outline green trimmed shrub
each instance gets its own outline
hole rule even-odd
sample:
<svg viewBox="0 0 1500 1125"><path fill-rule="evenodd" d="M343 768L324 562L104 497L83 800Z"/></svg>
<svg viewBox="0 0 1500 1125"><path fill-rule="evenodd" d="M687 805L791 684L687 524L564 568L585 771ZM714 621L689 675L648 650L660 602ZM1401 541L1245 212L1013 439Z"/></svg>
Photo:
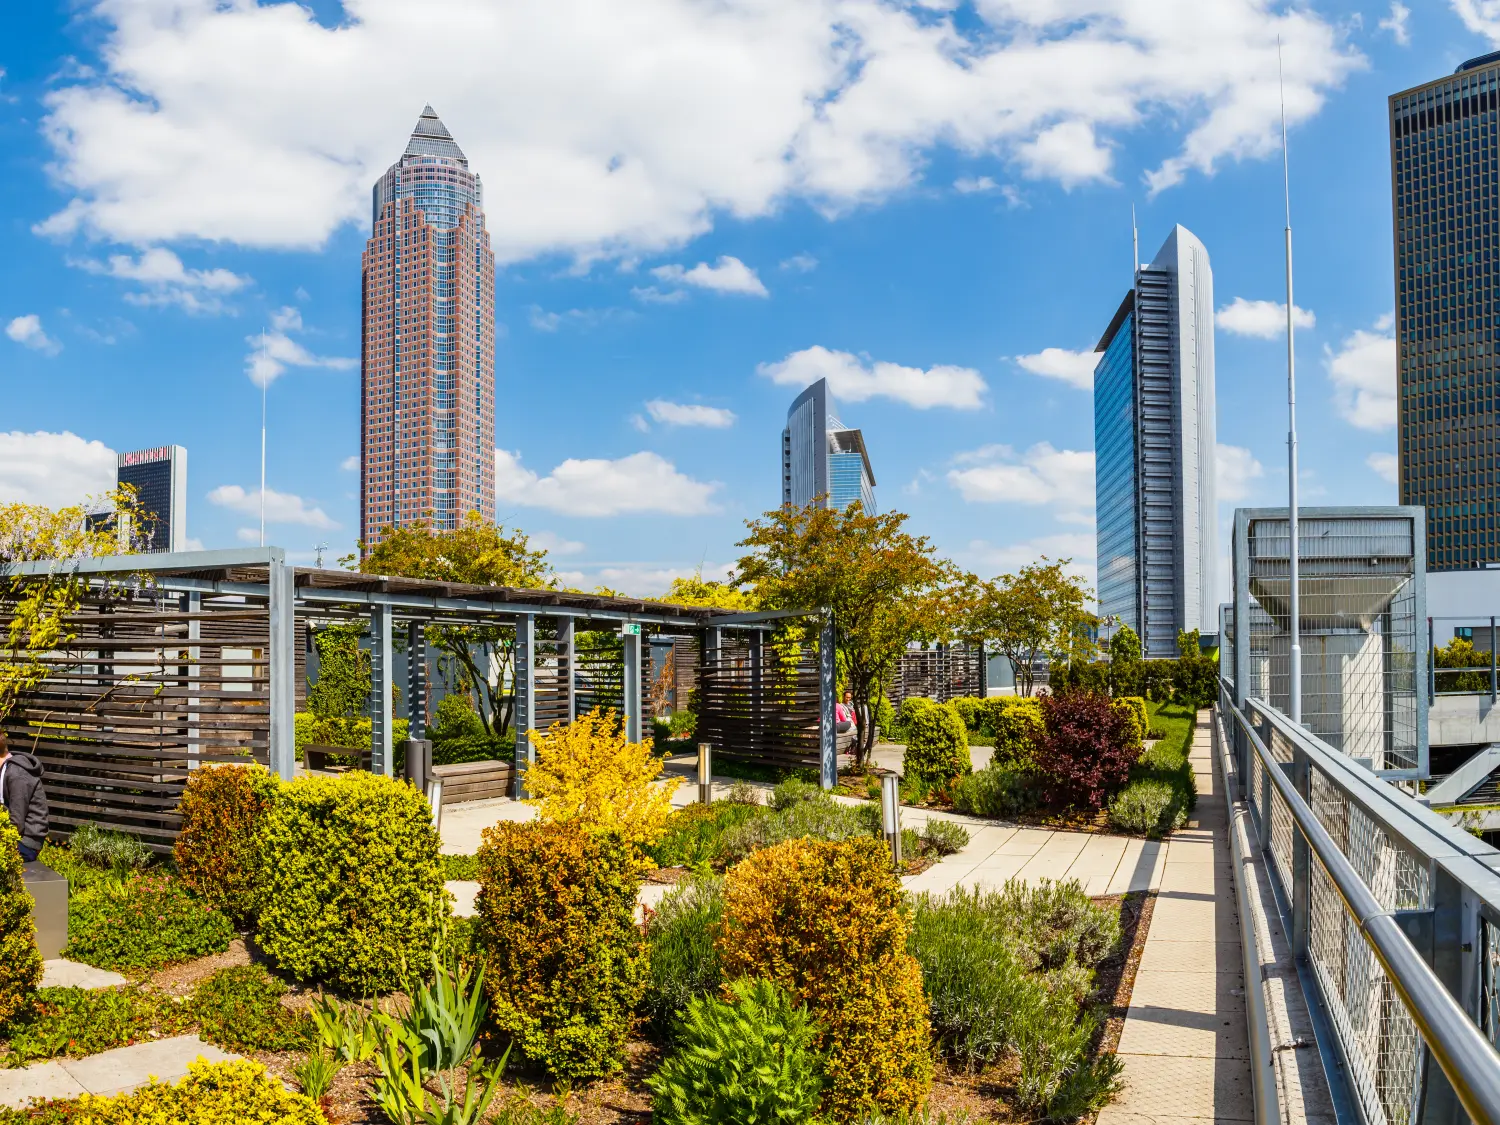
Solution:
<svg viewBox="0 0 1500 1125"><path fill-rule="evenodd" d="M1126 744L1132 744L1139 748L1147 728L1138 710L1128 699L1114 697L1111 701L1111 706L1119 718L1121 726L1119 734Z"/></svg>
<svg viewBox="0 0 1500 1125"><path fill-rule="evenodd" d="M1032 762L1035 749L1045 735L1045 726L1040 701L1034 697L994 696L986 699L983 725L994 738L993 762L1019 766L1029 766Z"/></svg>
<svg viewBox="0 0 1500 1125"><path fill-rule="evenodd" d="M769 809L746 801L716 801L711 805L691 804L675 812L667 819L665 832L662 839L645 847L646 854L660 867L694 867L712 862L719 853L723 836L741 824L767 814Z"/></svg>
<svg viewBox="0 0 1500 1125"><path fill-rule="evenodd" d="M100 968L130 974L140 974L227 950L235 930L225 913L191 894L179 880L164 874L131 875L120 882L109 878L70 891L67 957Z"/></svg>
<svg viewBox="0 0 1500 1125"><path fill-rule="evenodd" d="M372 995L401 987L407 968L426 965L436 947L447 904L437 839L427 802L417 790L395 779L354 772L338 777L310 776L285 784L256 836L263 878L257 925L257 942L282 970L298 980L320 980L351 994Z"/></svg>
<svg viewBox="0 0 1500 1125"><path fill-rule="evenodd" d="M307 1013L295 1013L281 1002L288 988L257 963L223 969L199 985L192 996L191 1009L199 1022L203 1039L227 1049L241 1051L302 1051L311 1045L314 1029Z"/></svg>
<svg viewBox="0 0 1500 1125"><path fill-rule="evenodd" d="M199 1060L189 1064L189 1075L170 1085L154 1081L129 1093L104 1097L86 1094L64 1102L49 1103L39 1112L60 1111L56 1117L37 1118L40 1122L75 1121L83 1125L143 1125L147 1123L217 1123L274 1122L278 1125L324 1125L325 1119L317 1105L304 1095L290 1092L261 1065L247 1059L213 1063Z"/></svg>
<svg viewBox="0 0 1500 1125"><path fill-rule="evenodd" d="M972 772L967 733L963 720L953 707L914 697L903 702L902 713L907 736L906 750L903 759L903 773L910 777L918 777L928 782L941 785Z"/></svg>
<svg viewBox="0 0 1500 1125"><path fill-rule="evenodd" d="M652 1034L665 1043L674 1037L680 1014L693 999L715 993L722 982L722 972L713 937L723 915L723 879L709 875L696 877L677 886L647 918L646 933L650 949L650 974L642 1007Z"/></svg>
<svg viewBox="0 0 1500 1125"><path fill-rule="evenodd" d="M1187 820L1189 801L1185 786L1175 785L1170 781L1151 778L1141 778L1130 782L1110 802L1108 812L1111 825L1120 831L1157 838L1185 824Z"/></svg>
<svg viewBox="0 0 1500 1125"><path fill-rule="evenodd" d="M783 811L801 802L819 800L824 793L819 784L800 778L793 777L785 780L776 785L772 792L770 803L771 807L778 811Z"/></svg>
<svg viewBox="0 0 1500 1125"><path fill-rule="evenodd" d="M132 872L144 870L152 864L155 857L149 848L137 838L125 833L103 829L93 822L79 825L71 834L68 843L69 850L77 860L98 870L111 872L119 879Z"/></svg>
<svg viewBox="0 0 1500 1125"><path fill-rule="evenodd" d="M1144 697L1136 695L1116 697L1132 707L1135 711L1139 726L1143 734L1150 728L1150 722L1148 705Z"/></svg>
<svg viewBox="0 0 1500 1125"><path fill-rule="evenodd" d="M653 1121L665 1125L798 1125L812 1120L821 1094L820 1058L813 1044L817 1033L805 1005L795 1005L781 987L766 979L744 979L731 983L728 1003L707 995L691 1000L682 1024L681 1045L646 1082L653 1094Z"/></svg>
<svg viewBox="0 0 1500 1125"><path fill-rule="evenodd" d="M856 805L843 805L819 790L813 799L798 801L781 810L750 818L722 834L716 859L726 866L732 866L758 849L769 847L790 839L808 838L830 842L881 834L880 809L878 802L866 802Z"/></svg>
<svg viewBox="0 0 1500 1125"><path fill-rule="evenodd" d="M986 715L985 698L966 696L952 699L948 702L964 723L967 731L972 734L982 731Z"/></svg>
<svg viewBox="0 0 1500 1125"><path fill-rule="evenodd" d="M25 1007L41 979L43 968L36 942L32 899L23 886L23 866L19 852L20 835L7 818L0 819L0 1026Z"/></svg>
<svg viewBox="0 0 1500 1125"><path fill-rule="evenodd" d="M0 1065L24 1066L33 1062L64 1055L79 1058L156 1037L180 1034L193 1024L186 1005L161 992L134 984L116 988L88 989L75 987L38 989L28 1003L7 1022L0 1021Z"/></svg>
<svg viewBox="0 0 1500 1125"><path fill-rule="evenodd" d="M279 779L259 765L223 765L192 770L178 807L183 822L173 853L183 884L242 925L253 918L257 867L256 834L262 820L276 800Z"/></svg>
<svg viewBox="0 0 1500 1125"><path fill-rule="evenodd" d="M954 810L966 814L993 817L1013 817L1035 810L1040 802L1040 780L1031 771L993 761L989 766L959 779L952 787L951 794Z"/></svg>
<svg viewBox="0 0 1500 1125"><path fill-rule="evenodd" d="M970 842L969 832L960 824L947 820L932 818L927 821L921 834L920 839L925 849L939 856L954 855Z"/></svg>
<svg viewBox="0 0 1500 1125"><path fill-rule="evenodd" d="M649 951L633 917L641 871L637 852L614 837L591 834L574 822L501 824L485 829L479 853L478 943L485 965L492 1021L535 1064L561 1079L600 1077L619 1071L624 1063L626 1038L649 977Z"/></svg>

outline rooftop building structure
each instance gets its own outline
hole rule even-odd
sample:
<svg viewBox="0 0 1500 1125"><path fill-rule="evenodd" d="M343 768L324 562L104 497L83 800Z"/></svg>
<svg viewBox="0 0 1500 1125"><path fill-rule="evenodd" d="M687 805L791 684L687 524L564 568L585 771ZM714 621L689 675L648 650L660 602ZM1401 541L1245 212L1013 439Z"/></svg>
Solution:
<svg viewBox="0 0 1500 1125"><path fill-rule="evenodd" d="M848 428L834 415L835 407L826 379L820 379L799 394L788 411L787 423L782 435L782 504L803 508L818 499L821 505L843 510L858 500L866 514L876 514L875 479L861 429Z"/></svg>

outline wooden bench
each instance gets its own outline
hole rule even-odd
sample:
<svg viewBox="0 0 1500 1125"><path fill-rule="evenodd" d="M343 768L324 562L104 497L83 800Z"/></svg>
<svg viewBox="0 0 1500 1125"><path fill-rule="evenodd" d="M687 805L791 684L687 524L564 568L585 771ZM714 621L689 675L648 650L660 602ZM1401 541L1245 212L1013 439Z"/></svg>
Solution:
<svg viewBox="0 0 1500 1125"><path fill-rule="evenodd" d="M513 763L496 760L484 760L474 762L445 765L436 765L431 768L431 776L441 779L443 784L441 804L445 806L461 802L492 799L510 795L514 770Z"/></svg>
<svg viewBox="0 0 1500 1125"><path fill-rule="evenodd" d="M304 764L308 770L345 770L351 768L369 771L372 767L372 748L367 745L359 748L328 745L306 745L304 749ZM340 764L331 766L327 763L330 757L353 758L356 764L352 767Z"/></svg>

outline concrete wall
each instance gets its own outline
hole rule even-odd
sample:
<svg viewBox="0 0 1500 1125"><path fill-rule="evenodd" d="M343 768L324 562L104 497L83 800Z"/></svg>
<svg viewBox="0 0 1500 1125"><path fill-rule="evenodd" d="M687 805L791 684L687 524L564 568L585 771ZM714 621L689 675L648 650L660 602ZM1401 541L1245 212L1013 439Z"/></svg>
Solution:
<svg viewBox="0 0 1500 1125"><path fill-rule="evenodd" d="M1492 704L1488 694L1467 694L1463 695L1438 695L1429 709L1428 715L1430 744L1436 746L1467 745L1495 742L1500 742L1500 708Z"/></svg>

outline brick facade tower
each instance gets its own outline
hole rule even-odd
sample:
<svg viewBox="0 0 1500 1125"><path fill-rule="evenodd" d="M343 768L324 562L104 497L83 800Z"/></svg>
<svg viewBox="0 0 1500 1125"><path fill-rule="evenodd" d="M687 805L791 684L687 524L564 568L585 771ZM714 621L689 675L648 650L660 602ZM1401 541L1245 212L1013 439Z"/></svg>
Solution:
<svg viewBox="0 0 1500 1125"><path fill-rule="evenodd" d="M494 259L484 221L481 180L430 105L424 109L402 157L376 183L373 190L373 233L363 255L361 539L368 546L379 542L385 529L425 522L440 530L455 528L471 510L492 521L495 509Z"/></svg>

